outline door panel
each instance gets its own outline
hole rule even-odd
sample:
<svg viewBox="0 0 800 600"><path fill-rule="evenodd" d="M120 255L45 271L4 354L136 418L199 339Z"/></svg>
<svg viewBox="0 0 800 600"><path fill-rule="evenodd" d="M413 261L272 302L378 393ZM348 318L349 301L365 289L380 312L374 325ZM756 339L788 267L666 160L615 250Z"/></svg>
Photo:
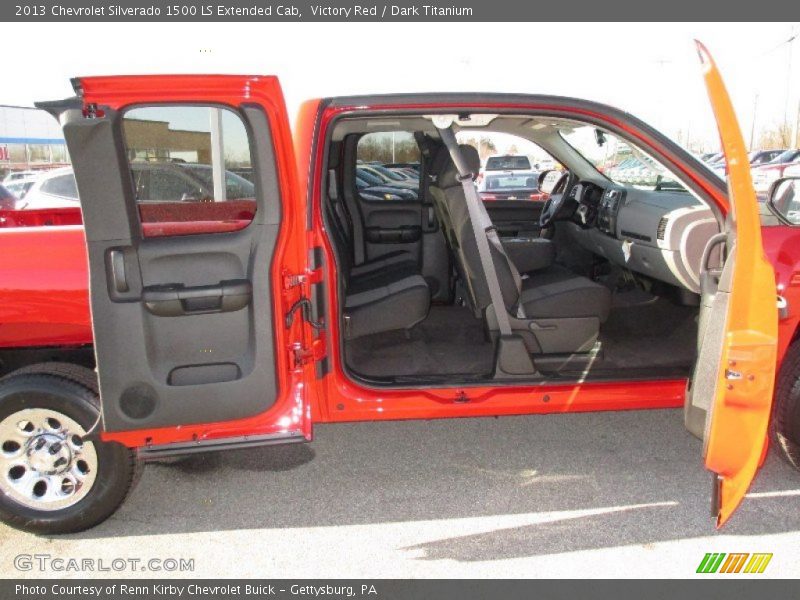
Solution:
<svg viewBox="0 0 800 600"><path fill-rule="evenodd" d="M281 191L272 134L276 119L286 115L274 108L283 101L275 78L185 76L165 78L154 77L80 80L81 88L99 102L87 108L79 98L67 105L47 107L59 113L73 163L81 201L89 255L91 306L105 430L111 432L233 420L262 413L275 403L278 394L271 269L281 222ZM147 161L148 168L175 169L208 178L210 188L223 195L210 203L195 197L176 198L160 206L137 204L137 189L130 173L139 150L123 130L124 106L118 106L117 87L137 91L136 105L166 106L209 109L210 121L196 125L190 116L170 123L171 142L152 136L141 146L165 155ZM230 213L211 214L206 206L225 205L225 181L228 158L220 140L214 141L214 114L227 109L244 124L245 138L237 141L249 150L253 198L235 201L252 205L231 226ZM159 125L155 117L144 124L153 131ZM280 124L281 131L288 131L288 124ZM245 160L238 151L236 160Z"/></svg>
<svg viewBox="0 0 800 600"><path fill-rule="evenodd" d="M366 256L370 259L399 250L409 251L418 261L421 257L422 226L421 223L422 205L419 201L411 202L387 201L386 202L366 201L361 200L361 209L364 216L365 224Z"/></svg>
<svg viewBox="0 0 800 600"><path fill-rule="evenodd" d="M722 239L712 239L704 255L701 271L703 318L700 329L699 356L688 392L688 411L705 411L703 455L706 467L715 474L715 486L712 510L718 525L722 525L739 505L757 471L765 445L771 409L776 363L777 333L776 287L773 268L764 256L757 202L751 179L746 148L728 95L716 65L707 50L697 43L709 96L716 118L729 170L729 192L730 208L726 224L722 268L709 264L714 245L719 245Z"/></svg>
<svg viewBox="0 0 800 600"><path fill-rule="evenodd" d="M348 136L345 146L345 172L342 178L346 188L344 194L353 198L356 207L352 216L361 218L353 227L363 226L363 259L368 260L399 251L406 252L415 260L428 284L434 301L449 301L451 293L449 252L428 194L428 180L417 140L411 132L397 131ZM355 247L354 255L358 264L361 248ZM403 179L397 179L399 171L404 171ZM357 234L354 243L358 245Z"/></svg>

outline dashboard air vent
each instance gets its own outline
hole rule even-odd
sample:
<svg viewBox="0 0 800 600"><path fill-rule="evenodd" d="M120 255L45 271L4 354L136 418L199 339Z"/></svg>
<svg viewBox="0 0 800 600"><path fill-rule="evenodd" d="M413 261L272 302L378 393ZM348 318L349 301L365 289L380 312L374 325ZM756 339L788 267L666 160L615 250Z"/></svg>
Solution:
<svg viewBox="0 0 800 600"><path fill-rule="evenodd" d="M662 217L659 221L657 228L657 239L663 241L665 238L665 234L669 219L666 217Z"/></svg>

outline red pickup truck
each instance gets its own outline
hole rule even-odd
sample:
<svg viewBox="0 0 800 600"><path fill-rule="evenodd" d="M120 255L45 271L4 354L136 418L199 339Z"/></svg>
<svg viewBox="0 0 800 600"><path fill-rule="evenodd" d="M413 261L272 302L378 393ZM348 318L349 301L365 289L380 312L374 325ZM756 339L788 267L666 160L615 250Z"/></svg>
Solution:
<svg viewBox="0 0 800 600"><path fill-rule="evenodd" d="M86 529L108 518L126 497L144 460L187 453L312 440L313 423L684 407L686 427L705 441L702 460L714 479L713 509L719 526L732 516L766 455L769 437L793 464L800 458L800 344L796 343L800 286L795 179L777 181L768 205L756 202L741 134L719 74L705 48L698 50L729 166L729 186L678 145L627 113L597 103L560 97L495 94L406 95L330 98L304 103L292 138L278 80L262 76L151 76L75 79L76 98L39 105L60 119L72 160L81 204L52 211L9 210L0 214L0 359L0 516L9 525L45 535ZM493 132L517 136L540 147L568 169L556 177L546 202L514 201L480 202L473 180L480 167L476 149L458 143L457 136ZM601 172L599 156L616 147L633 151L658 174L652 187L624 184ZM358 168L372 181L359 181Z"/></svg>

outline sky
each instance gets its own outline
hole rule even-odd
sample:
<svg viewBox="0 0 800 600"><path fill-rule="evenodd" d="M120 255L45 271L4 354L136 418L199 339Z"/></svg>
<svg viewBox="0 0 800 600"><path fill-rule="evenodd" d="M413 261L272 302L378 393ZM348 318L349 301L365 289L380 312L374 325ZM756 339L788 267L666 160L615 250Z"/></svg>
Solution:
<svg viewBox="0 0 800 600"><path fill-rule="evenodd" d="M794 33L800 34L799 23L751 24L455 23L356 23L84 24L22 23L6 27L3 36L6 48L25 48L26 60L6 61L0 104L29 105L35 100L62 98L73 94L69 81L72 76L149 73L238 73L279 75L292 118L303 100L314 97L368 93L460 91L479 91L560 94L605 102L629 111L684 144L687 138L711 151L718 147L714 123L704 91L693 39L702 40L720 65L748 141L756 106L756 131L784 120L786 114L797 115L800 98L800 36L792 43L784 43Z"/></svg>

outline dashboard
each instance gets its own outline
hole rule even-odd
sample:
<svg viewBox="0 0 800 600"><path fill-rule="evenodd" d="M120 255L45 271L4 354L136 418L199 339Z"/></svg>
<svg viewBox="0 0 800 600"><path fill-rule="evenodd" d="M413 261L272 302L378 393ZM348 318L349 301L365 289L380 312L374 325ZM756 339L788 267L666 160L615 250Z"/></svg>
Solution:
<svg viewBox="0 0 800 600"><path fill-rule="evenodd" d="M570 236L585 249L627 269L696 293L700 292L699 269L703 251L710 238L719 231L719 226L711 210L688 192L640 189L612 184L604 188L587 181L579 181L568 192L568 198L575 203L575 211L565 223Z"/></svg>

